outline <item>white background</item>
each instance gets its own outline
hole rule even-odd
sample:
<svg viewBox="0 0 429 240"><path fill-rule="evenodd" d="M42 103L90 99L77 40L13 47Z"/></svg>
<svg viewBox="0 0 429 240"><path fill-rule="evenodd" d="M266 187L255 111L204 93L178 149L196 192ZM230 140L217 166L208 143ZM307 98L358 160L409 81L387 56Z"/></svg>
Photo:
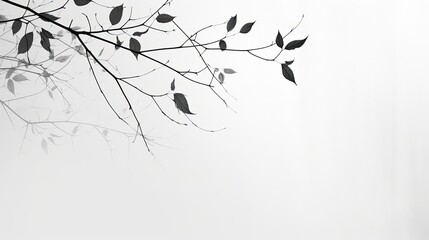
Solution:
<svg viewBox="0 0 429 240"><path fill-rule="evenodd" d="M40 150L38 140L27 142L25 154L18 158L22 129L12 129L6 116L1 112L0 203L0 239L314 239L420 240L429 239L429 126L429 108L427 62L429 36L427 29L429 3L425 1L337 1L333 0L259 1L204 1L176 0L167 11L176 16L178 22L192 29L226 20L238 13L238 25L256 20L253 31L246 37L255 43L272 42L278 29L285 33L305 14L303 22L289 40L299 39L310 35L304 47L291 53L296 60L292 66L298 83L298 88L283 78L278 64L264 62L245 55L224 55L212 59L220 65L233 68L239 73L227 78L226 86L239 101L230 100L237 114L226 109L207 111L213 106L205 104L212 96L204 94L194 97L194 109L200 112L197 120L205 127L228 127L223 132L207 133L191 127L184 128L164 122L152 128L167 128L171 132L160 134L159 142L170 147L154 146L155 158L147 153L142 142L131 144L129 152L126 143L117 140L112 158L107 145L98 138L82 134L75 139L73 148L68 146L51 147L48 156ZM131 1L127 4L139 9L155 8L158 3Z"/></svg>

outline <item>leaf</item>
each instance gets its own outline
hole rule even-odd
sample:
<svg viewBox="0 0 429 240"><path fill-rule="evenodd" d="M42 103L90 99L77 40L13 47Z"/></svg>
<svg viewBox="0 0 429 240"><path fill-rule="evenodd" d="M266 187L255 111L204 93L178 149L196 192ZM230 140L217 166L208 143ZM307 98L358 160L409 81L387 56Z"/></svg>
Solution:
<svg viewBox="0 0 429 240"><path fill-rule="evenodd" d="M173 79L173 81L171 83L170 87L171 91L174 91L175 89L175 79Z"/></svg>
<svg viewBox="0 0 429 240"><path fill-rule="evenodd" d="M59 17L57 17L47 13L40 13L39 15L41 19L48 22L52 22L57 20L61 18Z"/></svg>
<svg viewBox="0 0 429 240"><path fill-rule="evenodd" d="M75 135L77 133L79 126L80 125L76 125L73 129L72 134Z"/></svg>
<svg viewBox="0 0 429 240"><path fill-rule="evenodd" d="M47 142L44 138L43 140L42 138L41 147L45 152L46 153L48 153L48 147Z"/></svg>
<svg viewBox="0 0 429 240"><path fill-rule="evenodd" d="M167 23L173 21L175 17L167 14L159 14L156 19L159 23Z"/></svg>
<svg viewBox="0 0 429 240"><path fill-rule="evenodd" d="M232 17L231 17L227 23L227 30L228 32L232 30L233 30L236 25L237 19L237 15L236 15Z"/></svg>
<svg viewBox="0 0 429 240"><path fill-rule="evenodd" d="M21 39L18 46L18 54L25 53L31 48L33 41L33 32L28 32L30 33L25 34Z"/></svg>
<svg viewBox="0 0 429 240"><path fill-rule="evenodd" d="M10 78L10 77L16 69L14 68L10 68L7 72L5 78L6 79Z"/></svg>
<svg viewBox="0 0 429 240"><path fill-rule="evenodd" d="M75 51L77 51L79 54L84 55L85 55L85 50L83 46L81 45L76 46L74 47Z"/></svg>
<svg viewBox="0 0 429 240"><path fill-rule="evenodd" d="M222 51L226 50L227 46L226 42L224 40L220 40L219 43L219 47Z"/></svg>
<svg viewBox="0 0 429 240"><path fill-rule="evenodd" d="M102 132L105 137L109 136L108 135L108 130L106 129L105 128Z"/></svg>
<svg viewBox="0 0 429 240"><path fill-rule="evenodd" d="M114 7L110 13L109 18L112 25L115 25L119 23L122 17L123 13L123 3L122 5L115 7Z"/></svg>
<svg viewBox="0 0 429 240"><path fill-rule="evenodd" d="M63 37L64 35L64 34L63 30L59 30L61 31L58 31L57 36L59 37Z"/></svg>
<svg viewBox="0 0 429 240"><path fill-rule="evenodd" d="M52 49L49 55L49 59L54 59L54 52Z"/></svg>
<svg viewBox="0 0 429 240"><path fill-rule="evenodd" d="M221 84L223 84L225 79L225 77L223 73L221 71L218 76L218 79Z"/></svg>
<svg viewBox="0 0 429 240"><path fill-rule="evenodd" d="M282 73L284 77L288 80L292 82L296 85L296 84L293 72L292 71L288 65L286 64L281 64L282 69Z"/></svg>
<svg viewBox="0 0 429 240"><path fill-rule="evenodd" d="M225 68L224 71L225 74L232 74L236 73L236 71L232 69L228 68Z"/></svg>
<svg viewBox="0 0 429 240"><path fill-rule="evenodd" d="M15 94L14 82L10 79L9 79L7 83L7 87L9 91L13 94Z"/></svg>
<svg viewBox="0 0 429 240"><path fill-rule="evenodd" d="M51 91L48 91L49 98L50 96L53 100L54 99L53 95Z"/></svg>
<svg viewBox="0 0 429 240"><path fill-rule="evenodd" d="M75 4L78 6L83 6L88 4L92 1L90 0L74 0Z"/></svg>
<svg viewBox="0 0 429 240"><path fill-rule="evenodd" d="M304 44L308 37L308 35L305 39L292 41L286 45L285 49L288 50L292 50L298 48L300 48Z"/></svg>
<svg viewBox="0 0 429 240"><path fill-rule="evenodd" d="M185 97L182 93L174 93L174 100L176 108L182 112L186 114L195 114L191 112L189 108L188 103Z"/></svg>
<svg viewBox="0 0 429 240"><path fill-rule="evenodd" d="M22 26L22 22L19 20L15 20L12 25L12 32L14 36L19 30L20 30Z"/></svg>
<svg viewBox="0 0 429 240"><path fill-rule="evenodd" d="M276 44L279 48L283 48L284 44L283 38L280 32L278 30L278 33L276 37Z"/></svg>
<svg viewBox="0 0 429 240"><path fill-rule="evenodd" d="M246 34L246 33L250 32L255 22L252 22L244 24L240 30L240 33Z"/></svg>
<svg viewBox="0 0 429 240"><path fill-rule="evenodd" d="M26 81L28 80L28 78L21 74L17 74L19 75L16 75L11 79L17 82Z"/></svg>
<svg viewBox="0 0 429 240"><path fill-rule="evenodd" d="M118 50L120 47L121 45L122 47L123 41L120 41L117 35L116 37L116 41L115 50Z"/></svg>
<svg viewBox="0 0 429 240"><path fill-rule="evenodd" d="M141 32L138 31L133 33L133 36L137 36L140 37L142 35L147 33L149 29L150 28L146 29L145 31Z"/></svg>
<svg viewBox="0 0 429 240"><path fill-rule="evenodd" d="M47 137L50 142L54 144L55 144L55 142L53 138L51 137Z"/></svg>
<svg viewBox="0 0 429 240"><path fill-rule="evenodd" d="M54 36L48 31L43 28L42 27L42 31L41 34L40 32L41 36L45 36L45 37L50 39L54 39Z"/></svg>
<svg viewBox="0 0 429 240"><path fill-rule="evenodd" d="M61 56L56 58L55 61L60 62L64 62L68 60L71 55L64 55L66 56Z"/></svg>
<svg viewBox="0 0 429 240"><path fill-rule="evenodd" d="M41 45L44 49L50 53L51 53L50 42L48 37L45 36L47 35L42 35L41 33L41 42L40 40Z"/></svg>
<svg viewBox="0 0 429 240"><path fill-rule="evenodd" d="M139 41L134 38L130 38L129 47L132 51L132 52L136 58L137 59L138 59L139 53L141 49L141 45L140 45Z"/></svg>
<svg viewBox="0 0 429 240"><path fill-rule="evenodd" d="M295 61L293 60L289 61L285 61L285 64L290 65Z"/></svg>

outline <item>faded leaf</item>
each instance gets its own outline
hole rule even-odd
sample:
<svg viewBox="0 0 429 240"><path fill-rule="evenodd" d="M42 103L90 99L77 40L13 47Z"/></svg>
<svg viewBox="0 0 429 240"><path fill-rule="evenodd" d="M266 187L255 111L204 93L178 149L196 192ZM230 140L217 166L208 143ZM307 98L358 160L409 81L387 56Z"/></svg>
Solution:
<svg viewBox="0 0 429 240"><path fill-rule="evenodd" d="M233 30L236 25L237 19L237 15L236 15L232 17L231 17L227 23L227 30L228 32L232 30Z"/></svg>
<svg viewBox="0 0 429 240"><path fill-rule="evenodd" d="M41 148L46 152L44 153L48 153L48 147L46 139L42 139L41 144Z"/></svg>
<svg viewBox="0 0 429 240"><path fill-rule="evenodd" d="M83 6L88 4L92 1L90 0L74 0L75 4L78 6Z"/></svg>
<svg viewBox="0 0 429 240"><path fill-rule="evenodd" d="M13 94L15 94L15 90L14 83L10 78L7 82L7 87L9 91Z"/></svg>
<svg viewBox="0 0 429 240"><path fill-rule="evenodd" d="M57 36L59 37L63 37L64 36L64 32L65 31L62 30L58 31Z"/></svg>
<svg viewBox="0 0 429 240"><path fill-rule="evenodd" d="M223 51L227 49L227 45L225 41L224 40L220 40L219 43L219 48Z"/></svg>
<svg viewBox="0 0 429 240"><path fill-rule="evenodd" d="M288 80L292 82L296 85L296 84L293 72L287 64L281 64L282 69L282 73L284 77Z"/></svg>
<svg viewBox="0 0 429 240"><path fill-rule="evenodd" d="M63 62L67 61L70 57L72 55L64 55L66 56L61 56L56 58L55 61L59 62Z"/></svg>
<svg viewBox="0 0 429 240"><path fill-rule="evenodd" d="M166 14L159 14L156 19L158 21L156 22L163 23L167 23L173 21L173 19L176 17Z"/></svg>
<svg viewBox="0 0 429 240"><path fill-rule="evenodd" d="M51 143L55 144L55 142L53 138L51 137L47 137L47 138Z"/></svg>
<svg viewBox="0 0 429 240"><path fill-rule="evenodd" d="M40 13L39 15L41 19L48 22L53 21L55 21L61 18L59 17L57 17L47 13Z"/></svg>
<svg viewBox="0 0 429 240"><path fill-rule="evenodd" d="M177 109L186 114L195 114L191 112L189 108L188 103L185 96L181 93L174 93L174 102Z"/></svg>
<svg viewBox="0 0 429 240"><path fill-rule="evenodd" d="M139 41L134 38L130 38L129 47L132 51L132 52L136 58L137 59L138 59L139 53L141 49L141 45L140 45Z"/></svg>
<svg viewBox="0 0 429 240"><path fill-rule="evenodd" d="M25 34L21 39L18 46L18 54L25 53L31 48L33 41L33 32L28 32L30 33Z"/></svg>
<svg viewBox="0 0 429 240"><path fill-rule="evenodd" d="M22 22L19 20L15 20L12 25L12 32L14 36L19 30L20 30L22 26Z"/></svg>
<svg viewBox="0 0 429 240"><path fill-rule="evenodd" d="M245 26L244 24L240 30L240 33L246 34L246 33L250 32L255 22L249 22L251 23L246 23Z"/></svg>
<svg viewBox="0 0 429 240"><path fill-rule="evenodd" d="M173 81L171 83L170 87L171 91L174 91L175 89L175 79L173 79Z"/></svg>
<svg viewBox="0 0 429 240"><path fill-rule="evenodd" d="M218 79L221 84L223 84L225 79L225 77L223 73L221 71L218 76Z"/></svg>
<svg viewBox="0 0 429 240"><path fill-rule="evenodd" d="M278 30L278 33L276 37L276 45L281 48L283 48L284 44L283 38L280 32Z"/></svg>
<svg viewBox="0 0 429 240"><path fill-rule="evenodd" d="M48 96L49 94L50 98L54 99L53 95L51 91L48 91Z"/></svg>
<svg viewBox="0 0 429 240"><path fill-rule="evenodd" d="M108 130L106 129L105 128L102 132L105 137L109 136L108 135Z"/></svg>
<svg viewBox="0 0 429 240"><path fill-rule="evenodd" d="M10 78L10 77L16 69L14 68L10 68L7 72L5 77L6 79Z"/></svg>
<svg viewBox="0 0 429 240"><path fill-rule="evenodd" d="M7 18L3 15L0 14L0 21L7 21ZM3 24L2 22L1 24Z"/></svg>
<svg viewBox="0 0 429 240"><path fill-rule="evenodd" d="M76 125L73 129L72 134L75 135L78 131L79 125Z"/></svg>
<svg viewBox="0 0 429 240"><path fill-rule="evenodd" d="M123 3L122 5L115 7L111 10L109 17L111 24L114 25L118 24L121 20L123 13Z"/></svg>
<svg viewBox="0 0 429 240"><path fill-rule="evenodd" d="M15 75L12 79L17 82L26 81L28 80L28 78L21 74L16 74L18 75Z"/></svg>
<svg viewBox="0 0 429 240"><path fill-rule="evenodd" d="M232 69L228 68L225 68L224 71L225 74L232 74L236 73L236 71Z"/></svg>
<svg viewBox="0 0 429 240"><path fill-rule="evenodd" d="M288 50L292 50L298 48L300 48L304 44L308 37L308 35L305 39L292 41L286 45L285 49Z"/></svg>

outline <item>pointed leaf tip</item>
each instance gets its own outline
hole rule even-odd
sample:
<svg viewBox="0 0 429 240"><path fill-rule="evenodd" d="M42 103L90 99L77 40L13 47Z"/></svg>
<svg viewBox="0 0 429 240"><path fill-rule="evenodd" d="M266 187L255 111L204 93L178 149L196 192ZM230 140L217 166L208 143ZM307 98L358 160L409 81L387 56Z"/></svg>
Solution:
<svg viewBox="0 0 429 240"><path fill-rule="evenodd" d="M123 4L118 6L117 6L112 9L109 15L109 19L111 24L114 25L118 24L121 20L123 13Z"/></svg>
<svg viewBox="0 0 429 240"><path fill-rule="evenodd" d="M284 44L283 38L280 32L278 30L278 33L276 37L276 44L279 48L283 48Z"/></svg>
<svg viewBox="0 0 429 240"><path fill-rule="evenodd" d="M181 93L174 93L174 100L173 100L177 109L186 114L190 114L192 115L195 114L190 111L186 97Z"/></svg>
<svg viewBox="0 0 429 240"><path fill-rule="evenodd" d="M15 20L12 25L12 34L14 35L20 30L22 26L22 22L19 20Z"/></svg>
<svg viewBox="0 0 429 240"><path fill-rule="evenodd" d="M294 49L302 47L306 41L308 37L308 36L304 39L300 40L296 40L292 41L286 45L285 49L288 50L294 50Z"/></svg>
<svg viewBox="0 0 429 240"><path fill-rule="evenodd" d="M174 91L175 89L175 79L173 79L173 81L171 83L170 87L171 91Z"/></svg>
<svg viewBox="0 0 429 240"><path fill-rule="evenodd" d="M168 14L159 14L156 19L158 21L156 22L163 23L167 23L173 21L175 17Z"/></svg>
<svg viewBox="0 0 429 240"><path fill-rule="evenodd" d="M227 23L227 30L228 32L232 30L233 30L236 25L237 19L237 15L236 15L232 17L231 17Z"/></svg>
<svg viewBox="0 0 429 240"><path fill-rule="evenodd" d="M245 34L251 31L252 28L255 22L249 22L251 23L246 23L245 26L244 24L240 30L240 33Z"/></svg>
<svg viewBox="0 0 429 240"><path fill-rule="evenodd" d="M18 54L25 53L31 48L33 41L33 32L28 32L30 33L25 34L21 39L18 46Z"/></svg>
<svg viewBox="0 0 429 240"><path fill-rule="evenodd" d="M296 84L293 72L290 67L286 64L281 64L282 69L282 73L284 77L288 80L292 82L296 85Z"/></svg>

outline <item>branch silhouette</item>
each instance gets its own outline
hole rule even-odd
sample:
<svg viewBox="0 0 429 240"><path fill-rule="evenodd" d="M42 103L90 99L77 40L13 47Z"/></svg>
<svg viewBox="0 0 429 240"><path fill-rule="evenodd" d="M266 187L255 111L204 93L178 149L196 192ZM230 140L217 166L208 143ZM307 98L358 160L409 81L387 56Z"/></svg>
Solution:
<svg viewBox="0 0 429 240"><path fill-rule="evenodd" d="M168 111L168 107L160 104L159 99L169 99L179 112L183 114L192 125L204 131L215 132L223 129L205 129L191 119L193 114L185 94L176 91L176 79L207 89L229 109L228 101L221 95L229 93L223 84L227 75L237 73L231 68L219 68L211 66L205 55L208 51L243 53L261 60L281 65L283 77L296 84L294 75L290 65L294 62L280 60L283 52L302 47L307 39L295 40L285 44L284 40L301 25L304 15L299 21L287 34L278 33L274 41L249 48L230 48L226 42L235 36L249 33L256 22L249 22L238 28L236 15L221 23L209 25L189 34L177 19L164 10L173 0L166 0L153 12L146 17L134 18L132 9L126 12L124 4L110 7L91 0L69 0L50 10L41 10L54 5L53 2L36 3L29 0L24 4L9 0L0 0L7 7L22 11L19 16L7 16L0 14L0 25L3 29L0 39L12 47L0 55L0 72L5 75L0 98L0 102L13 127L15 118L24 123L25 129L23 143L29 129L35 134L42 136L41 147L47 152L49 143L55 144L55 139L65 135L72 137L79 131L79 126L85 126L94 129L106 140L109 132L122 134L134 142L138 138L142 139L148 151L152 151L149 145L152 141L144 131L147 127L138 113L135 101L130 98L130 94L135 92L151 101L163 117L178 125L189 125L177 119ZM72 104L65 93L64 88L79 94L73 84L74 77L65 73L68 66L78 60L77 57L85 57L89 72L106 104L119 121L123 123L127 130L121 130L88 122L74 120L75 112ZM36 110L37 118L27 116L15 108L13 103L25 100L29 101L45 93L52 99L58 94L65 105L64 115L61 119L49 117L41 121ZM119 51L128 52L136 58L136 66L142 59L155 65L152 69L146 69L136 74L123 75L120 68L111 63ZM174 76L169 88L160 93L153 93L148 89L139 86L132 80L139 79L162 70L169 72ZM186 71L169 60L164 60L154 54L166 52L173 54L179 50L196 53L195 60L200 62L201 68L190 66ZM180 33L185 40L176 44L173 40L165 46L149 47L142 48L139 38L145 35L165 34L171 32ZM86 22L86 26L73 25L74 19L67 22L60 15L70 4L86 10L88 6L95 8L93 16L82 11L81 18ZM106 74L119 92L122 100L126 102L128 115L115 106L117 100L111 97L111 90L104 87L99 77ZM197 36L212 29L225 27L225 34L203 43ZM272 48L279 50L274 56L268 57L262 55L259 51ZM24 89L20 83L34 83L34 88ZM100 18L96 12L108 11L109 17ZM62 38L66 35L71 37L70 43ZM104 58L106 50L111 52L110 57ZM54 34L52 28L59 32Z"/></svg>

